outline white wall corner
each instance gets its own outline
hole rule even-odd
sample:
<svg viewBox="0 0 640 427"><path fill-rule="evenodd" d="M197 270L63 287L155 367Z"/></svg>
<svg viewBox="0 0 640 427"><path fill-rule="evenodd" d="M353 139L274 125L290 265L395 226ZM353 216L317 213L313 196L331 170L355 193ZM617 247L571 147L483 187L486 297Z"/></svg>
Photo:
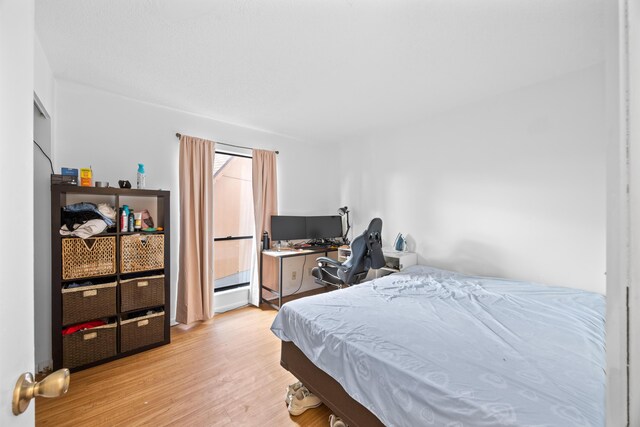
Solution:
<svg viewBox="0 0 640 427"><path fill-rule="evenodd" d="M36 363L36 372L39 374L50 372L53 370L53 362L51 359L46 361Z"/></svg>
<svg viewBox="0 0 640 427"><path fill-rule="evenodd" d="M54 99L55 93L55 81L52 69L48 59L38 37L37 33L34 33L34 40L34 96L39 107L45 114L45 116L54 116L55 101Z"/></svg>

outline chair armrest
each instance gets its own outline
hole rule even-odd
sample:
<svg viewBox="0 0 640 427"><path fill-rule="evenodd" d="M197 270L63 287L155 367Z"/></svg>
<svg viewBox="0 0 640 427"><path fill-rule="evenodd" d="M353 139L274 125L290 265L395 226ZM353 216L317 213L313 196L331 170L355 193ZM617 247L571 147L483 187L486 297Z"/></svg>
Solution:
<svg viewBox="0 0 640 427"><path fill-rule="evenodd" d="M331 258L325 257L320 257L315 260L319 263L323 263L327 265L341 269L345 269L345 267L339 262L338 261Z"/></svg>

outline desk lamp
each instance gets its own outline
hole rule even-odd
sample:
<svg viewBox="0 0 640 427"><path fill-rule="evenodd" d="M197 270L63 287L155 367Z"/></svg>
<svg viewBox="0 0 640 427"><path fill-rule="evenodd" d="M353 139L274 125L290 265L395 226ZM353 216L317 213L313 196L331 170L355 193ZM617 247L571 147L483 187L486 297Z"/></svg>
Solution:
<svg viewBox="0 0 640 427"><path fill-rule="evenodd" d="M345 206L338 209L338 211L339 215L342 216L346 215L347 228L344 234L343 239L343 240L345 244L349 244L348 235L348 233L350 229L349 212L350 212L347 206Z"/></svg>

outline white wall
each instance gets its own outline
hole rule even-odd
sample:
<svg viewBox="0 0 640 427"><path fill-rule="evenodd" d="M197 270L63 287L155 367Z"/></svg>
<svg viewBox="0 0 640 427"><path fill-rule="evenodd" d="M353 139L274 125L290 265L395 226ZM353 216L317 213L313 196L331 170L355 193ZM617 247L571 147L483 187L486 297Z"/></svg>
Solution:
<svg viewBox="0 0 640 427"><path fill-rule="evenodd" d="M0 0L0 183L0 199L3 203L0 212L0 221L7 226L3 229L0 250L0 274L2 278L2 296L0 300L0 425L8 427L34 425L34 403L31 404L27 412L19 417L13 416L11 408L11 396L18 377L24 372L33 372L34 365L33 248L33 146L32 140L33 118L33 62L34 8L33 0Z"/></svg>
<svg viewBox="0 0 640 427"><path fill-rule="evenodd" d="M57 165L68 167L93 167L94 180L108 181L115 187L119 179L127 179L135 183L137 162L145 163L147 189L171 189L172 265L172 309L171 318L175 317L175 289L178 271L179 225L178 173L178 142L174 133L179 132L228 143L280 151L278 158L278 188L280 212L284 214L309 214L319 215L333 213L338 207L339 196L337 170L334 152L282 136L215 121L205 117L131 99L69 82L58 81L56 88L55 156Z"/></svg>
<svg viewBox="0 0 640 427"><path fill-rule="evenodd" d="M53 116L55 86L54 76L47 57L36 34L34 38L34 92L40 102L49 115Z"/></svg>
<svg viewBox="0 0 640 427"><path fill-rule="evenodd" d="M398 232L409 233L410 250L418 252L420 263L471 273L520 279L580 288L605 293L605 175L604 68L600 65L429 118L421 123L360 138L357 144L343 144L342 203L353 209L356 233L361 232L373 216L380 216L384 220L383 235L389 246Z"/></svg>

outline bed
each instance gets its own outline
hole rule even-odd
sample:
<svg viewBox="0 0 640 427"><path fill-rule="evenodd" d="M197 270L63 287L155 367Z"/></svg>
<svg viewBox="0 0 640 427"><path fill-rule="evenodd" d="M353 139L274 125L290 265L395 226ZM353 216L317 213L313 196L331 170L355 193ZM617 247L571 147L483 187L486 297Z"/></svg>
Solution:
<svg viewBox="0 0 640 427"><path fill-rule="evenodd" d="M413 266L401 272L345 289L292 301L284 305L275 318L271 329L282 341L281 365L288 369L352 427L381 425L394 426L604 426L605 366L604 333L605 299L602 295L575 289L547 286L526 282L465 275L424 266Z"/></svg>

